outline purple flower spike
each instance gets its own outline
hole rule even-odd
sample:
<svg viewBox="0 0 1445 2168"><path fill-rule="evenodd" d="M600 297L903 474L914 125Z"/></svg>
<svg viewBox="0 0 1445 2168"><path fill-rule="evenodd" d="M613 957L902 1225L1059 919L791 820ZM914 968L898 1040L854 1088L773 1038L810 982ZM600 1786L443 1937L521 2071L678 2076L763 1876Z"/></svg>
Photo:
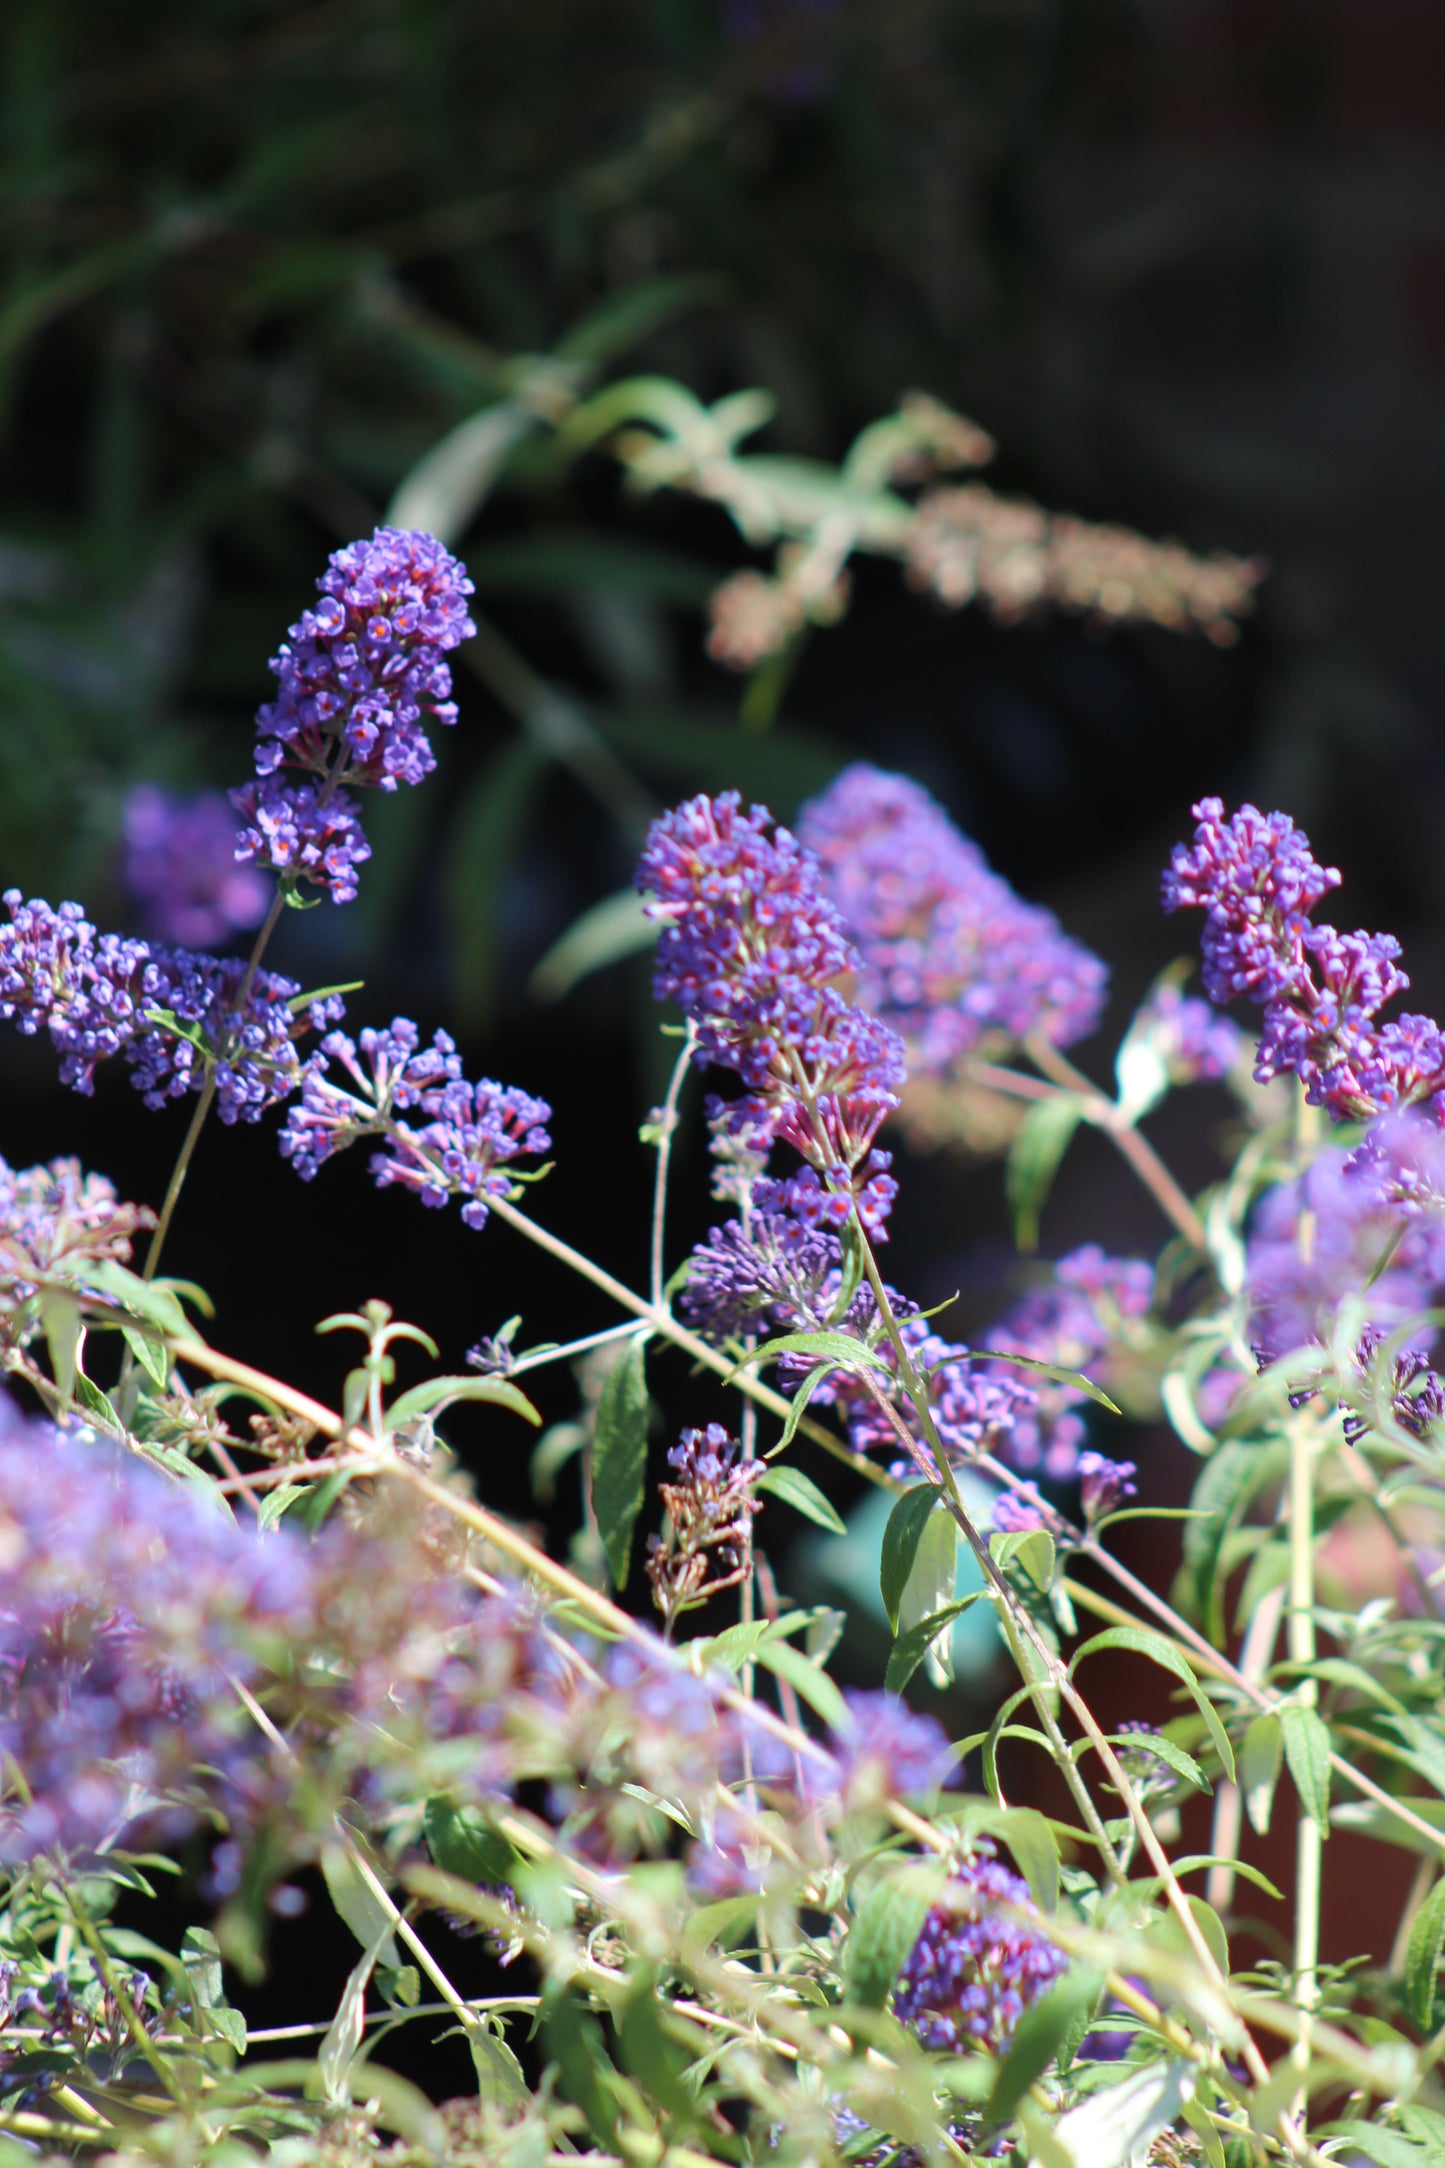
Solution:
<svg viewBox="0 0 1445 2168"><path fill-rule="evenodd" d="M420 781L436 764L420 720L424 713L445 726L457 720L446 654L475 632L464 599L474 591L462 567L432 535L380 527L373 536L334 553L318 584L323 599L291 628L290 641L270 664L278 682L277 699L258 713L258 732L272 744L258 760L258 772L268 774L283 761L327 777L333 772L333 745L339 738L347 748L350 780L386 789Z"/></svg>
<svg viewBox="0 0 1445 2168"><path fill-rule="evenodd" d="M879 1233L893 1190L884 1155L873 1153L873 1141L885 1117L897 1106L904 1075L902 1042L890 1028L847 1002L830 982L858 963L835 907L823 896L815 858L759 806L744 814L736 792L696 797L654 823L637 871L636 886L651 897L644 909L662 924L654 981L657 998L676 1000L697 1028L699 1060L735 1070L746 1089L741 1100L709 1102L708 1120L764 1149L780 1137L800 1152L808 1171L790 1208L801 1213L804 1190L815 1202L814 1220L843 1224L856 1203Z"/></svg>
<svg viewBox="0 0 1445 2168"><path fill-rule="evenodd" d="M464 1199L462 1215L468 1225L479 1229L489 1216L484 1198L510 1196L514 1181L496 1170L521 1155L547 1151L550 1107L526 1094L486 1080L474 1085L462 1078L460 1057L446 1032L435 1033L431 1048L421 1049L418 1028L407 1018L396 1018L388 1031L363 1030L358 1044L341 1032L330 1035L302 1073L300 1100L291 1108L279 1145L303 1179L310 1180L325 1161L365 1136L384 1139L386 1150L373 1156L372 1174L379 1187L401 1184L414 1190L426 1205L440 1207L453 1195ZM399 1117L415 1110L424 1120L411 1125ZM337 1081L338 1069L351 1083Z"/></svg>
<svg viewBox="0 0 1445 2168"><path fill-rule="evenodd" d="M302 1069L294 1040L308 1028L340 1019L342 1002L333 996L299 1011L292 1007L301 990L294 981L261 971L251 974L244 1004L239 1000L248 975L243 962L96 932L74 903L53 907L12 890L3 897L12 923L0 928L0 1017L12 1018L24 1034L45 1028L61 1058L60 1080L88 1096L94 1089L94 1071L102 1061L123 1053L135 1086L151 1109L201 1087L212 1063L222 1121L251 1120L297 1087Z"/></svg>
<svg viewBox="0 0 1445 2168"><path fill-rule="evenodd" d="M848 768L801 816L798 834L822 865L825 891L837 907L860 953L855 992L860 1004L902 1033L916 1068L935 1072L986 1041L1007 1042L1038 1032L1057 1046L1066 1046L1093 1031L1103 1002L1107 976L1105 965L1063 934L1051 913L1023 902L925 791L909 779L860 763Z"/></svg>
<svg viewBox="0 0 1445 2168"><path fill-rule="evenodd" d="M1310 1103L1325 1106L1335 1119L1361 1119L1439 1093L1445 1082L1445 1043L1431 1019L1407 1015L1379 1028L1373 1020L1381 1007L1410 984L1398 967L1399 945L1389 934L1341 933L1332 926L1313 924L1308 915L1341 876L1315 862L1304 835L1281 812L1265 817L1249 804L1227 820L1220 799L1205 799L1193 808L1198 821L1193 847L1177 846L1162 882L1164 908L1198 907L1207 914L1202 942L1206 991L1219 1003L1244 994L1265 1010L1255 1075L1261 1083L1290 1072L1303 1082Z"/></svg>
<svg viewBox="0 0 1445 2168"><path fill-rule="evenodd" d="M1005 2055L1021 2017L1068 1969L1068 1958L1044 1935L1026 1883L982 1850L957 1872L932 1908L902 1972L894 1998L894 2012L931 2049L957 2056L981 2046L996 2055ZM1024 1918L1009 1917L1002 1905Z"/></svg>
<svg viewBox="0 0 1445 2168"><path fill-rule="evenodd" d="M272 886L258 869L237 865L237 823L235 813L218 791L180 799L152 785L140 785L128 794L123 812L121 874L124 885L143 910L145 933L194 948L210 948L258 925L266 915Z"/></svg>
<svg viewBox="0 0 1445 2168"><path fill-rule="evenodd" d="M392 790L419 782L437 765L424 723L453 724L456 719L447 654L475 632L464 599L474 590L462 567L434 536L379 527L371 538L334 553L320 581L321 600L292 626L290 641L271 662L278 698L257 713L256 782L234 796L246 825L237 857L310 882L343 903L357 894L356 868L370 853L346 785Z"/></svg>

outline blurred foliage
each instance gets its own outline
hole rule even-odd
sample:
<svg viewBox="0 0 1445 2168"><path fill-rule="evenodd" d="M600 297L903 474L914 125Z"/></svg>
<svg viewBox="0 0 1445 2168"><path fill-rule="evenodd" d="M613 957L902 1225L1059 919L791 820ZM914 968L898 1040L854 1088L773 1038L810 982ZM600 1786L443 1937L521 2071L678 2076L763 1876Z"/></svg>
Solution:
<svg viewBox="0 0 1445 2168"><path fill-rule="evenodd" d="M923 0L895 9L750 0L466 5L453 0L202 1L190 7L12 0L5 37L0 191L9 243L0 289L4 492L0 520L0 851L7 880L61 889L114 916L109 863L121 794L133 780L239 782L269 655L310 592L323 552L397 506L448 531L469 557L488 624L470 653L498 713L448 749L447 797L387 812L361 910L375 962L435 865L427 919L450 925L464 1010L486 1015L507 895L550 770L564 766L634 834L658 793L731 781L788 809L837 768L841 749L786 728L740 743L736 682L702 661L699 609L738 556L723 519L672 500L623 504L616 467L588 450L638 409L625 392L614 414L587 395L619 376L688 385L692 405L753 432L776 406L772 453L833 453L920 381L952 401L1045 325L1050 272L1029 208L1039 162L1056 133L1127 122L1120 89L1147 60L1131 9L1108 0ZM743 721L769 722L796 658L783 653L749 687ZM807 613L820 622L830 606L826 563ZM647 467L633 430L630 479Z"/></svg>

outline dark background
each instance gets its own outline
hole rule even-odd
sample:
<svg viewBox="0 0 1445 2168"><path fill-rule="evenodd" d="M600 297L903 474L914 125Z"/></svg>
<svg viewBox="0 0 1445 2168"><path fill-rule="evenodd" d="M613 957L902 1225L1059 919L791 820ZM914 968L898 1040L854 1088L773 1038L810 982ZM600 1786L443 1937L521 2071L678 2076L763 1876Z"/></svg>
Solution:
<svg viewBox="0 0 1445 2168"><path fill-rule="evenodd" d="M557 1170L532 1201L546 1223L640 1285L651 1156L634 1138L664 1074L641 963L613 968L549 1007L528 991L531 968L582 909L628 881L640 817L688 789L737 783L785 817L845 759L864 754L924 779L1013 882L1111 961L1116 995L1094 1068L1154 973L1193 938L1157 915L1157 871L1202 791L1287 807L1347 876L1341 918L1397 931L1423 1008L1444 994L1440 593L1445 564L1445 14L1430 0L611 0L324 0L308 5L10 0L3 37L0 322L0 874L30 894L78 896L106 925L125 923L112 865L120 798L135 780L228 786L245 778L266 665L333 546L368 528L429 444L498 394L511 355L547 353L585 315L666 275L695 275L693 299L608 367L673 374L703 398L762 383L779 398L766 447L837 460L856 431L918 385L980 420L1002 446L991 480L1052 506L1272 561L1257 613L1233 650L1150 629L1102 636L1058 618L1007 628L909 596L891 568L860 563L848 619L812 639L770 732L740 728L740 680L705 660L700 609L677 600L750 559L724 514L682 497L632 498L601 456L550 480L508 475L461 544L492 568L478 607L536 674L576 699L632 777L620 816L544 755L497 683L464 666L440 775L368 819L376 848L357 906L286 918L271 960L311 984L364 976L353 1023L404 1013L457 1032L469 1066L551 1100ZM273 1150L272 1123L205 1135L167 1261L216 1295L218 1344L334 1401L345 1358L314 1320L377 1294L437 1335L446 1367L519 1308L526 1338L566 1338L612 1321L606 1306L510 1237L372 1190L358 1157L303 1190ZM0 1149L15 1164L75 1151L132 1197L158 1201L186 1114L148 1115L118 1077L86 1103L58 1090L48 1048L0 1038ZM904 1173L890 1276L926 1301L965 1287L960 1334L1002 1308L1012 1270L997 1167L939 1158ZM1164 1230L1098 1139L1083 1139L1047 1208L1043 1246L1152 1250ZM532 1511L516 1429L479 1415L454 1429L488 1499ZM589 545L592 571L519 594L507 546L558 535ZM678 576L623 611L599 564L624 541L670 553ZM1200 1102L1165 1110L1156 1137L1190 1186L1218 1164ZM663 1357L656 1377L669 1424L722 1413L721 1396ZM696 1145L680 1161L675 1240L705 1225L705 1171ZM1149 1491L1178 1499L1189 1469L1161 1438ZM538 1379L549 1420L576 1408L569 1377ZM1333 1955L1359 1942L1358 1921L1329 1919ZM553 1533L576 1511L564 1478Z"/></svg>

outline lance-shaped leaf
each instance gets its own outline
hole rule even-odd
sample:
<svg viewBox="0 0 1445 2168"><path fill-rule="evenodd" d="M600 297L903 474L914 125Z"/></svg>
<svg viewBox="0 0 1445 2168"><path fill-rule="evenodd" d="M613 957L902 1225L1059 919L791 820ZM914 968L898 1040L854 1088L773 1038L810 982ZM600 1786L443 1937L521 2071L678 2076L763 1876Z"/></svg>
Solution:
<svg viewBox="0 0 1445 2168"><path fill-rule="evenodd" d="M470 1375L438 1376L407 1390L387 1407L385 1419L387 1431L394 1431L419 1417L458 1401L482 1401L502 1406L536 1426L541 1422L540 1414L522 1391L507 1379Z"/></svg>
<svg viewBox="0 0 1445 2168"><path fill-rule="evenodd" d="M1404 1968L1404 1990L1406 2004L1417 2024L1428 2034L1435 2029L1439 1965L1445 1938L1445 1879L1437 1882L1417 1911L1409 1936Z"/></svg>
<svg viewBox="0 0 1445 2168"><path fill-rule="evenodd" d="M621 1589L627 1581L634 1527L643 1502L647 1454L649 1397L646 1380L646 1335L628 1340L622 1355L607 1376L599 1400L591 1463L592 1502L614 1586Z"/></svg>
<svg viewBox="0 0 1445 2168"><path fill-rule="evenodd" d="M1009 1149L1005 1180L1006 1194L1014 1219L1016 1241L1020 1250L1031 1251L1037 1247L1040 1215L1063 1157L1082 1117L1082 1105L1076 1097L1065 1094L1035 1104L1025 1117Z"/></svg>
<svg viewBox="0 0 1445 2168"><path fill-rule="evenodd" d="M1329 1835L1330 1737L1328 1728L1315 1709L1289 1703L1280 1712L1284 1753L1302 1803L1324 1838Z"/></svg>
<svg viewBox="0 0 1445 2168"><path fill-rule="evenodd" d="M812 1479L799 1469L789 1466L773 1468L759 1480L756 1489L781 1499L812 1522L836 1534L846 1534L846 1525L831 1502Z"/></svg>

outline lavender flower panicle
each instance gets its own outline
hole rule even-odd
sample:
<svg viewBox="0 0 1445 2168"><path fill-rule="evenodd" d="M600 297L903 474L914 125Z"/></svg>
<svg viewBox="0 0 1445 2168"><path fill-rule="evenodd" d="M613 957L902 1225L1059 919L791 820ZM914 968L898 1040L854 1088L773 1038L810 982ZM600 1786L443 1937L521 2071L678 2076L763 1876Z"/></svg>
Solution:
<svg viewBox="0 0 1445 2168"><path fill-rule="evenodd" d="M1246 1288L1250 1303L1249 1337L1261 1359L1269 1362L1304 1344L1328 1341L1341 1304L1360 1297L1366 1323L1389 1332L1425 1311L1445 1279L1445 1213L1407 1210L1391 1194L1381 1172L1389 1140L1380 1143L1378 1157L1327 1145L1302 1175L1265 1193L1256 1207L1246 1249ZM1424 1327L1409 1344L1423 1347L1431 1333Z"/></svg>
<svg viewBox="0 0 1445 2168"><path fill-rule="evenodd" d="M854 992L860 1004L902 1033L912 1064L927 1074L989 1042L1018 1041L1035 1032L1062 1047L1093 1031L1105 996L1105 965L1063 934L1050 912L1022 902L921 786L861 762L843 772L824 795L804 807L798 834L822 865L824 885L860 951Z"/></svg>
<svg viewBox="0 0 1445 2168"><path fill-rule="evenodd" d="M191 948L210 948L260 924L268 907L271 886L257 868L236 865L236 817L226 800L219 792L203 792L183 799L152 785L138 785L127 794L122 815L121 878L126 889L142 908L144 933Z"/></svg>
<svg viewBox="0 0 1445 2168"><path fill-rule="evenodd" d="M245 825L235 856L294 878L304 878L343 903L357 894L356 869L370 851L346 785L393 790L420 782L437 764L422 718L444 725L456 722L447 654L475 631L464 600L474 590L461 565L430 535L379 527L371 537L334 553L318 583L322 599L292 626L290 640L269 665L278 681L277 698L257 713L256 781L232 796Z"/></svg>
<svg viewBox="0 0 1445 2168"><path fill-rule="evenodd" d="M912 2028L926 2047L948 2054L965 2054L981 2045L995 2055L1006 2054L1021 2016L1068 1970L1068 1957L1045 1936L1026 1884L981 1847L977 1855L958 1870L932 1908L900 1976L894 1999L894 2015Z"/></svg>
<svg viewBox="0 0 1445 2168"><path fill-rule="evenodd" d="M262 970L252 974L243 1007L237 1004L249 973L241 959L207 957L182 949L97 932L74 903L53 907L10 890L3 896L11 924L0 928L0 1017L11 1018L27 1036L45 1028L61 1057L60 1080L89 1096L98 1064L121 1053L147 1106L154 1109L201 1086L213 1069L222 1121L251 1120L297 1087L302 1069L294 1039L310 1028L339 1020L344 1004L334 995L297 1010L298 984ZM159 1012L169 1012L181 1029L173 1029Z"/></svg>
<svg viewBox="0 0 1445 2168"><path fill-rule="evenodd" d="M1212 999L1221 1003L1243 994L1265 1009L1255 1077L1262 1083L1287 1072L1299 1076L1310 1103L1325 1106L1335 1119L1362 1119L1417 1100L1435 1099L1445 1084L1445 1040L1431 1019L1410 1014L1377 1026L1377 1012L1410 982L1397 967L1399 944L1389 935L1345 934L1308 916L1341 876L1313 860L1306 837L1281 812L1264 817L1250 804L1226 820L1222 801L1211 797L1197 803L1194 846L1177 845L1163 879L1164 908L1198 907L1206 912L1203 946L1205 986Z"/></svg>
<svg viewBox="0 0 1445 2168"><path fill-rule="evenodd" d="M1093 1373L1102 1368L1107 1384L1109 1353L1118 1337L1138 1328L1153 1303L1154 1269L1142 1260L1111 1257L1091 1243L1057 1261L1051 1281L1029 1291L984 1337L984 1347L998 1351L1000 1374L1008 1375L1003 1351L1011 1350L1063 1368ZM1019 1411L1001 1450L1011 1466L1025 1474L1041 1473L1053 1480L1066 1481L1076 1472L1087 1432L1084 1414L1088 1400L1076 1387L1035 1377L1033 1409Z"/></svg>
<svg viewBox="0 0 1445 2168"><path fill-rule="evenodd" d="M844 1699L848 1713L847 1725L833 1730L831 1742L837 1765L839 1794L845 1811L873 1810L889 1799L906 1799L957 1784L960 1770L946 1733L934 1717L914 1713L899 1696L890 1692L844 1689Z"/></svg>
<svg viewBox="0 0 1445 2168"><path fill-rule="evenodd" d="M488 1218L487 1198L509 1198L515 1179L497 1171L521 1155L548 1151L550 1109L544 1102L486 1079L473 1085L464 1079L454 1044L445 1032L435 1033L431 1048L421 1049L419 1029L411 1020L397 1017L387 1031L363 1030L359 1044L341 1032L328 1035L301 1075L299 1098L290 1110L278 1144L303 1179L310 1180L325 1161L365 1136L383 1138L386 1149L372 1156L371 1171L379 1188L399 1184L416 1192L426 1206L441 1207L453 1196L463 1199L462 1218L478 1230ZM414 1126L399 1117L414 1110L426 1119ZM333 1065L351 1079L353 1089L335 1080Z"/></svg>
<svg viewBox="0 0 1445 2168"><path fill-rule="evenodd" d="M1132 1479L1138 1472L1133 1462L1116 1462L1096 1452L1086 1451L1079 1458L1078 1469L1081 1485L1081 1503L1085 1521L1089 1525L1115 1512L1129 1499L1137 1495L1137 1487Z"/></svg>
<svg viewBox="0 0 1445 2168"><path fill-rule="evenodd" d="M744 1131L752 1148L782 1138L797 1150L810 1171L821 1217L831 1192L842 1216L857 1203L880 1233L892 1186L877 1180L887 1164L872 1148L883 1119L897 1106L904 1075L902 1043L892 1030L847 1002L830 982L856 963L837 911L821 892L817 863L785 828L773 829L764 807L744 814L737 793L696 797L654 823L637 870L637 887L651 896L644 909L662 924L654 981L658 999L675 999L697 1028L697 1060L735 1070L746 1089L741 1100L709 1103L708 1118L718 1126Z"/></svg>
<svg viewBox="0 0 1445 2168"><path fill-rule="evenodd" d="M190 1826L206 1800L241 1818L265 1784L266 1743L238 1704L233 1681L255 1678L259 1652L308 1631L311 1612L306 1550L286 1532L263 1541L158 1472L100 1445L61 1440L47 1425L23 1423L7 1399L0 1417L0 1696L0 1752L21 1780L0 1808L0 1857L12 1863L55 1851L83 1853L139 1824L170 1835Z"/></svg>

